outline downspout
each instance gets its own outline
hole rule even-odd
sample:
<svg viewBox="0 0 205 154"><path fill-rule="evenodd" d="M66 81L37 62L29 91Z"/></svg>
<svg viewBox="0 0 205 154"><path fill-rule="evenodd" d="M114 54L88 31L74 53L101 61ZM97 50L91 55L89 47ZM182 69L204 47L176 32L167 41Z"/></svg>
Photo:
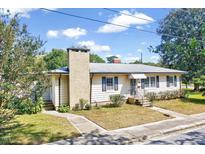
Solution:
<svg viewBox="0 0 205 154"><path fill-rule="evenodd" d="M91 74L90 83L90 103L91 105L92 95L92 81L94 74Z"/></svg>
<svg viewBox="0 0 205 154"><path fill-rule="evenodd" d="M61 104L61 91L60 93L61 85L61 75L60 73L59 80L59 107Z"/></svg>

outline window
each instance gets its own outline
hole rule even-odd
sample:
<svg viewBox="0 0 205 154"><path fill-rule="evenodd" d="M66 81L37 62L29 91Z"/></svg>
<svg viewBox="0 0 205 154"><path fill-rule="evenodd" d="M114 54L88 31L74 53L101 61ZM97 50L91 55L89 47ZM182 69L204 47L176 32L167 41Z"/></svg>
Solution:
<svg viewBox="0 0 205 154"><path fill-rule="evenodd" d="M169 76L169 84L170 86L174 86L174 77L173 76Z"/></svg>
<svg viewBox="0 0 205 154"><path fill-rule="evenodd" d="M156 87L156 77L154 76L152 77L148 77L145 79L141 79L141 85L142 89L152 87Z"/></svg>
<svg viewBox="0 0 205 154"><path fill-rule="evenodd" d="M106 84L107 90L113 90L114 85L113 82L113 78L112 77L108 77L107 80Z"/></svg>
<svg viewBox="0 0 205 154"><path fill-rule="evenodd" d="M150 77L151 83L151 87L156 87L156 82L155 77Z"/></svg>
<svg viewBox="0 0 205 154"><path fill-rule="evenodd" d="M148 79L144 79L144 87L146 87L144 88L149 87L149 77L146 78Z"/></svg>

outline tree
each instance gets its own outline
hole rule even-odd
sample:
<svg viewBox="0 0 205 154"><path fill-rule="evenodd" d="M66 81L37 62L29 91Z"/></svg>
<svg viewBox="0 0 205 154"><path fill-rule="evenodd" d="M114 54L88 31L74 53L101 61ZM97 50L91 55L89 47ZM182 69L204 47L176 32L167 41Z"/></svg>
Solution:
<svg viewBox="0 0 205 154"><path fill-rule="evenodd" d="M198 78L193 78L193 81L197 88L195 89L198 90L199 90L200 86L204 88L205 88L205 75L203 75ZM205 92L204 93L205 95Z"/></svg>
<svg viewBox="0 0 205 154"><path fill-rule="evenodd" d="M108 58L107 56L107 61L108 63L112 63L114 58L119 58L116 56L109 56Z"/></svg>
<svg viewBox="0 0 205 154"><path fill-rule="evenodd" d="M50 70L56 69L62 67L63 67L68 65L68 61L67 52L61 49L52 49L52 51L47 53L43 58L46 63L47 69Z"/></svg>
<svg viewBox="0 0 205 154"><path fill-rule="evenodd" d="M20 25L18 17L10 18L7 16L0 16L0 127L14 116L14 112L13 108L9 108L10 105L13 104L13 107L16 106L23 101L32 100L32 103L36 103L41 95L42 97L42 92L45 87L46 83L46 77L43 71L45 68L45 63L41 60L37 60L36 56L43 54L43 52L41 49L44 43L40 39L39 37L35 37L28 33L26 25Z"/></svg>
<svg viewBox="0 0 205 154"><path fill-rule="evenodd" d="M96 54L90 54L90 62L95 63L105 63L105 60L101 58L101 57Z"/></svg>
<svg viewBox="0 0 205 154"><path fill-rule="evenodd" d="M161 37L161 44L154 48L152 46L152 51L159 54L161 58L162 65L169 68L184 70L189 72L183 76L183 81L186 83L190 82L194 78L199 77L205 73L205 56L204 52L205 52L204 48L205 44L205 9L176 9L171 11L170 11L168 15L162 20L158 29L157 28L157 32ZM170 34L166 35L163 34ZM196 90L196 84L195 87Z"/></svg>

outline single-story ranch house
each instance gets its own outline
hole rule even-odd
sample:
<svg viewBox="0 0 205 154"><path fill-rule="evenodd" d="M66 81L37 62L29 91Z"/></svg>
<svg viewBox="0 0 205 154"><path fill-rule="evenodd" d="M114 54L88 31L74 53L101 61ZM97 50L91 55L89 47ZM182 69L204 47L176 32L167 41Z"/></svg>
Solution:
<svg viewBox="0 0 205 154"><path fill-rule="evenodd" d="M44 95L44 99L48 100L52 102L56 108L62 104L68 104L71 108L78 104L80 99L85 99L92 103L101 102L109 102L109 96L115 94L119 94L123 95L127 98L132 96L137 97L143 96L146 92L150 92L152 91L157 92L171 90L181 90L181 75L186 72L183 71L163 68L161 67L150 66L141 64L121 64L119 60L115 60L114 63L90 63L89 56L89 50L87 49L68 48L68 66L54 70L48 72L50 78L51 83L50 87Z"/></svg>

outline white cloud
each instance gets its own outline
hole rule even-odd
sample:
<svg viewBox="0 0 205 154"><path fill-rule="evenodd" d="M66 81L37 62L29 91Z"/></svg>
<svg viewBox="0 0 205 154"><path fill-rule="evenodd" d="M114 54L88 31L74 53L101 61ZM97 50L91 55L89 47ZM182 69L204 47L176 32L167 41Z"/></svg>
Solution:
<svg viewBox="0 0 205 154"><path fill-rule="evenodd" d="M90 52L95 52L93 53L98 52L107 52L111 51L111 47L107 45L101 45L97 44L93 41L80 41L82 42L78 42L78 45L82 47L86 47L92 51Z"/></svg>
<svg viewBox="0 0 205 154"><path fill-rule="evenodd" d="M62 35L63 35L70 38L78 39L79 37L87 34L87 31L84 29L82 29L78 27L76 28L69 28L62 31Z"/></svg>
<svg viewBox="0 0 205 154"><path fill-rule="evenodd" d="M59 31L55 30L49 30L47 33L47 37L50 38L57 38L59 35Z"/></svg>
<svg viewBox="0 0 205 154"><path fill-rule="evenodd" d="M137 61L135 60L140 60L140 58L139 57L135 57L131 56L132 57L125 57L121 60L126 63L131 63Z"/></svg>
<svg viewBox="0 0 205 154"><path fill-rule="evenodd" d="M143 50L139 48L138 50L137 48L137 52L143 52Z"/></svg>
<svg viewBox="0 0 205 154"><path fill-rule="evenodd" d="M150 59L155 62L158 62L160 58L159 56L151 56Z"/></svg>
<svg viewBox="0 0 205 154"><path fill-rule="evenodd" d="M145 29L141 26L136 26L137 29L141 30Z"/></svg>
<svg viewBox="0 0 205 154"><path fill-rule="evenodd" d="M142 42L139 44L143 45L147 45L147 42Z"/></svg>
<svg viewBox="0 0 205 154"><path fill-rule="evenodd" d="M64 36L70 38L78 39L79 37L87 34L87 30L85 29L83 29L78 27L76 28L71 28L60 30L48 30L47 35L48 38L56 38L62 36Z"/></svg>
<svg viewBox="0 0 205 154"><path fill-rule="evenodd" d="M125 14L118 15L115 15L115 16L108 20L108 22L120 25L123 25L128 27L134 25L146 25L153 22L154 20L153 18L146 15L142 13L136 12L131 12L127 10L122 10L124 11L120 11ZM126 30L129 28L123 27L107 24L104 25L98 28L98 32L102 33L106 33L121 32ZM124 15L127 14L132 15L136 17L140 17L138 18L133 18L135 17ZM139 19L140 18L143 18L147 20Z"/></svg>
<svg viewBox="0 0 205 154"><path fill-rule="evenodd" d="M20 17L30 18L29 12L30 13L32 11L33 11L37 9L25 8L3 8L5 9L1 9L0 12L2 14L6 15L10 15L10 17L14 17L17 13L19 16Z"/></svg>

